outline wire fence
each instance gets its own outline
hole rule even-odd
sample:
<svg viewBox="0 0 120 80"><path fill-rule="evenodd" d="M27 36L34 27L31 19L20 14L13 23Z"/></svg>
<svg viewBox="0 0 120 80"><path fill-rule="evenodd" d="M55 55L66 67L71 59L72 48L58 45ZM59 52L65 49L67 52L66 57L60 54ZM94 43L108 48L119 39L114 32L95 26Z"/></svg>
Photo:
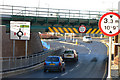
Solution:
<svg viewBox="0 0 120 80"><path fill-rule="evenodd" d="M11 71L24 68L30 67L41 63L45 61L44 60L48 57L46 56L53 55L60 55L64 48L65 47L60 47L50 50L44 52L31 55L26 57L25 56L17 57L12 58L14 57L6 57L0 58L0 62L2 63L2 71L0 71L0 72L4 72Z"/></svg>

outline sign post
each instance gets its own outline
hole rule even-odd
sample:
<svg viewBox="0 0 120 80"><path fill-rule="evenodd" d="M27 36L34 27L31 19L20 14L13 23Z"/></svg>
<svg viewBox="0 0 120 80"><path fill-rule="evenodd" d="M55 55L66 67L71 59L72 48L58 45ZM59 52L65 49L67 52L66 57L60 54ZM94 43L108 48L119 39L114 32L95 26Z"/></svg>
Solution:
<svg viewBox="0 0 120 80"><path fill-rule="evenodd" d="M107 78L111 78L111 60L112 48L112 37L109 37L109 58L108 62L109 60L108 69L108 74Z"/></svg>
<svg viewBox="0 0 120 80"><path fill-rule="evenodd" d="M26 46L25 50L26 48L25 52L26 60L27 58L27 54L28 56L27 51L27 47L28 49L27 45L28 43L26 39Z"/></svg>
<svg viewBox="0 0 120 80"><path fill-rule="evenodd" d="M14 59L15 51L15 40L13 40L13 57Z"/></svg>
<svg viewBox="0 0 120 80"><path fill-rule="evenodd" d="M74 32L73 34L73 43L74 41Z"/></svg>
<svg viewBox="0 0 120 80"><path fill-rule="evenodd" d="M111 60L112 46L112 36L115 36L119 34L119 30L118 25L120 17L117 13L111 12L104 14L100 19L99 24L99 28L104 35L109 36L109 61L108 70L108 74L107 78L110 79L111 79Z"/></svg>
<svg viewBox="0 0 120 80"><path fill-rule="evenodd" d="M26 44L25 47L26 45L25 50L25 55L27 59L27 40L30 40L30 22L22 21L10 21L10 39L14 40L13 41L13 58L15 55L15 40L25 40L26 42Z"/></svg>

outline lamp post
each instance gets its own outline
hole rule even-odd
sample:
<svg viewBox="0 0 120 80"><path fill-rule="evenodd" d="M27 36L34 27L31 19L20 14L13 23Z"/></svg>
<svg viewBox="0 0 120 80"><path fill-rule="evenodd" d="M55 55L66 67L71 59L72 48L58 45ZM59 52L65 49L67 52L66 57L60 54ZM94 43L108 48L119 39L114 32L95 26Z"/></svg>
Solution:
<svg viewBox="0 0 120 80"><path fill-rule="evenodd" d="M38 9L40 6L40 0L38 2Z"/></svg>

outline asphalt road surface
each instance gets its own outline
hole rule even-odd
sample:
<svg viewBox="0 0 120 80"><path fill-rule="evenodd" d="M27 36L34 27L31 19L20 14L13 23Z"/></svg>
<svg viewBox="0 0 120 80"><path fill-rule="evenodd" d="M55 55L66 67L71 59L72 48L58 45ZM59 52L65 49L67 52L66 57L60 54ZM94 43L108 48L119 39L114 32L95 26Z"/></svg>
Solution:
<svg viewBox="0 0 120 80"><path fill-rule="evenodd" d="M58 47L63 46L65 46L66 50L68 48L77 50L79 52L78 57L79 58L78 62L73 62L69 61L65 62L66 64L66 71L64 72L48 72L44 73L43 69L41 69L29 72L30 73L25 73L20 75L12 76L12 78L49 78L51 80L55 79L57 80L57 78L103 78L106 70L105 71L106 62L104 60L106 59L107 55L107 49L105 45L100 42L96 41L96 40L91 43L85 43L80 40L78 41L79 45L75 45L67 43L62 42L64 41L59 41L53 40L55 41L49 40L51 41L45 41L51 45L51 48L54 48L60 46Z"/></svg>

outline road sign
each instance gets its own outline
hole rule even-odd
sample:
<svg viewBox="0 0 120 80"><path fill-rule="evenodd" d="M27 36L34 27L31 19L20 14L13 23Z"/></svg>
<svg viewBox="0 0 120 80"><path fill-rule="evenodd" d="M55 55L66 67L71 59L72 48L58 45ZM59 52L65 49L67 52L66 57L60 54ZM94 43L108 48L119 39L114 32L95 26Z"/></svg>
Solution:
<svg viewBox="0 0 120 80"><path fill-rule="evenodd" d="M115 36L119 34L119 29L118 25L120 17L117 13L111 12L109 12L105 14L100 18L99 24L99 28L104 35L109 36Z"/></svg>
<svg viewBox="0 0 120 80"><path fill-rule="evenodd" d="M79 32L82 33L86 32L86 27L83 25L82 24L79 28Z"/></svg>
<svg viewBox="0 0 120 80"><path fill-rule="evenodd" d="M30 38L30 22L20 21L10 21L10 39L19 40L29 40Z"/></svg>

